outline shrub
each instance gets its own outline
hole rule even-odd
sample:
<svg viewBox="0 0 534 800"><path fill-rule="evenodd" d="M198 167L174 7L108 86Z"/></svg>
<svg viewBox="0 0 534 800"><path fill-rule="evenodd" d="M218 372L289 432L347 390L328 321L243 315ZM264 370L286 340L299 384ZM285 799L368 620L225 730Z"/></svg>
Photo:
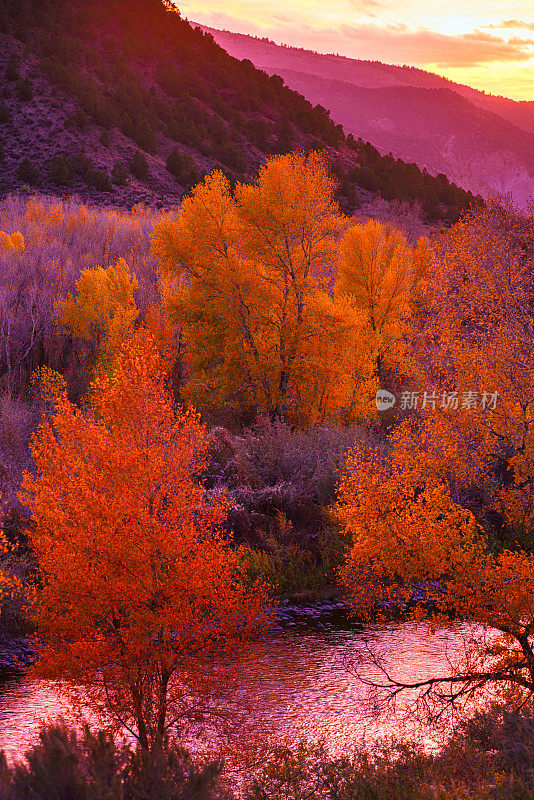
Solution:
<svg viewBox="0 0 534 800"><path fill-rule="evenodd" d="M270 127L264 120L253 119L248 122L247 127L248 135L253 144L261 150L267 152L269 148Z"/></svg>
<svg viewBox="0 0 534 800"><path fill-rule="evenodd" d="M216 148L216 157L223 163L239 173L243 173L246 171L247 165L245 157L239 147L234 144L228 143L224 143Z"/></svg>
<svg viewBox="0 0 534 800"><path fill-rule="evenodd" d="M347 452L357 440L369 434L362 428L337 428L333 426L318 426L303 432L294 430L287 424L262 418L253 429L245 430L241 436L232 436L222 428L215 428L212 433L212 463L208 479L212 485L224 487L231 492L237 504L251 510L263 511L275 509L289 514L296 506L305 505L328 506L334 502L339 478L339 470L343 468Z"/></svg>
<svg viewBox="0 0 534 800"><path fill-rule="evenodd" d="M63 722L41 727L39 741L26 753L26 761L9 767L4 754L0 752L0 798L8 800L28 800L34 798L41 800L82 800L102 798L124 798L128 800L193 800L213 800L223 797L220 781L223 763L218 760L197 764L186 750L175 744L168 744L158 752L147 753L132 750L129 746L118 746L108 732L92 732L86 724L81 734Z"/></svg>
<svg viewBox="0 0 534 800"><path fill-rule="evenodd" d="M220 145L227 141L228 136L226 127L221 119L218 115L214 115L210 121L208 127L208 133L210 138L216 145Z"/></svg>
<svg viewBox="0 0 534 800"><path fill-rule="evenodd" d="M425 195L423 201L423 211L428 220L435 221L442 217L442 210L437 196L433 189L429 189Z"/></svg>
<svg viewBox="0 0 534 800"><path fill-rule="evenodd" d="M206 130L204 126L196 124L193 119L184 115L180 115L170 120L167 126L167 135L171 138L193 147L200 147L206 135Z"/></svg>
<svg viewBox="0 0 534 800"><path fill-rule="evenodd" d="M328 527L316 537L313 548L294 542L285 543L279 540L292 535L292 528L284 514L279 514L269 521L267 534L262 530L254 532L256 550L244 546L243 553L249 576L253 579L259 579L268 583L276 594L281 597L303 592L313 597L325 587L335 587L337 582L337 573L346 556L347 543L346 538L340 530L334 526ZM232 521L232 512L228 520Z"/></svg>
<svg viewBox="0 0 534 800"><path fill-rule="evenodd" d="M278 134L272 149L275 154L285 154L291 151L293 147L294 134L291 126L284 116L278 128Z"/></svg>
<svg viewBox="0 0 534 800"><path fill-rule="evenodd" d="M18 178L25 183L34 186L39 182L40 174L36 166L26 157L21 163L17 171Z"/></svg>
<svg viewBox="0 0 534 800"><path fill-rule="evenodd" d="M427 775L432 780L431 757L423 754L420 749L410 746L392 745L372 758L363 752L337 758L329 757L323 745L313 745L302 742L295 747L275 746L262 770L248 784L244 793L245 800L303 800L308 797L317 800L398 800L429 800L437 797L445 799L448 795L434 794L430 786L425 787L422 780Z"/></svg>
<svg viewBox="0 0 534 800"><path fill-rule="evenodd" d="M125 165L120 162L116 162L112 170L111 175L111 179L113 183L120 186L124 186L128 183L129 175Z"/></svg>
<svg viewBox="0 0 534 800"><path fill-rule="evenodd" d="M9 59L6 66L5 75L6 80L12 82L17 82L20 78L20 68L18 56L12 55Z"/></svg>
<svg viewBox="0 0 534 800"><path fill-rule="evenodd" d="M190 155L181 153L178 148L174 148L167 159L166 166L167 170L175 177L178 182L185 186L191 186L198 182L199 177L195 161Z"/></svg>
<svg viewBox="0 0 534 800"><path fill-rule="evenodd" d="M378 185L378 181L376 176L372 169L366 166L363 166L351 173L351 176L356 183L363 188L369 191L376 191Z"/></svg>
<svg viewBox="0 0 534 800"><path fill-rule="evenodd" d="M68 163L70 171L74 174L84 176L89 170L94 169L94 164L91 158L87 156L82 152L79 152L68 157Z"/></svg>
<svg viewBox="0 0 534 800"><path fill-rule="evenodd" d="M17 93L18 98L23 102L27 102L31 101L34 95L34 88L32 82L27 78L21 78L17 83L16 87Z"/></svg>
<svg viewBox="0 0 534 800"><path fill-rule="evenodd" d="M106 148L110 147L111 142L111 138L110 134L107 130L103 130L99 138L100 143Z"/></svg>
<svg viewBox="0 0 534 800"><path fill-rule="evenodd" d="M113 191L112 185L109 177L105 171L100 170L95 167L91 167L86 173L84 178L86 183L90 186L100 191L109 192Z"/></svg>
<svg viewBox="0 0 534 800"><path fill-rule="evenodd" d="M89 119L87 115L84 110L80 107L78 107L75 113L74 118L76 127L82 132L86 132L89 127Z"/></svg>
<svg viewBox="0 0 534 800"><path fill-rule="evenodd" d="M56 155L52 159L49 166L49 176L53 183L57 185L64 185L68 184L71 178L71 172L68 161L65 157Z"/></svg>
<svg viewBox="0 0 534 800"><path fill-rule="evenodd" d="M5 124L11 122L11 113L4 100L0 104L0 124Z"/></svg>
<svg viewBox="0 0 534 800"><path fill-rule="evenodd" d="M143 181L147 179L149 174L149 167L147 159L145 155L139 151L135 151L134 155L130 161L129 166L131 173L140 180Z"/></svg>
<svg viewBox="0 0 534 800"><path fill-rule="evenodd" d="M134 127L130 116L127 111L122 111L120 119L120 124L119 126L121 131L125 136L129 138L133 138L134 134Z"/></svg>
<svg viewBox="0 0 534 800"><path fill-rule="evenodd" d="M136 127L131 138L144 150L152 154L156 153L156 138L154 132L147 119L145 118L140 121Z"/></svg>

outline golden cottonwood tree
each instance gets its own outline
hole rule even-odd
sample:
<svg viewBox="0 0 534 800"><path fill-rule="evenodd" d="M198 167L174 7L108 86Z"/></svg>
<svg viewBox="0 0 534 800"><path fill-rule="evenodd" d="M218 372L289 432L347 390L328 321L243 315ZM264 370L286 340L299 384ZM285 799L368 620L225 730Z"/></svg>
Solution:
<svg viewBox="0 0 534 800"><path fill-rule="evenodd" d="M415 252L402 233L391 225L374 220L353 226L347 230L340 245L339 266L335 289L336 297L345 295L363 315L360 347L365 347L374 361L374 374L379 384L382 379L385 358L397 363L404 346L404 324L410 313L412 296L415 284L422 279L427 267L426 247L424 243L418 246Z"/></svg>
<svg viewBox="0 0 534 800"><path fill-rule="evenodd" d="M133 732L144 749L159 747L171 728L199 710L193 697L217 685L218 660L233 647L240 647L268 624L268 599L263 586L248 582L238 556L219 528L225 514L225 499L207 497L198 476L206 463L207 437L195 413L176 410L166 390L155 345L145 333L123 344L112 372L95 378L92 413L81 412L63 397L56 402L54 413L46 417L34 437L32 451L36 467L36 476L25 475L22 498L32 512L31 543L39 559L40 578L33 607L42 642L36 669L39 675L76 683L98 709L114 714L117 724Z"/></svg>
<svg viewBox="0 0 534 800"><path fill-rule="evenodd" d="M70 293L63 305L62 316L64 325L78 337L87 341L93 345L100 355L109 355L114 353L126 337L139 312L134 299L134 292L138 286L136 276L132 275L124 259L120 258L115 265L107 268L85 269L76 283L77 293L76 298Z"/></svg>
<svg viewBox="0 0 534 800"><path fill-rule="evenodd" d="M298 418L308 425L328 420L348 425L373 415L373 402L376 389L372 352L365 334L365 320L363 315L346 296L332 298L325 292L318 292L313 299L312 313L309 317L309 334L307 346L299 364L298 380L294 386L294 404L299 412Z"/></svg>
<svg viewBox="0 0 534 800"><path fill-rule="evenodd" d="M173 278L175 286L174 315L183 325L191 362L190 396L204 405L235 405L254 408L276 415L283 413L298 418L301 411L299 393L316 390L304 377L309 371L308 357L312 349L318 359L320 339L328 343L329 325L321 317L327 289L332 285L339 236L346 224L333 200L334 184L320 155L293 154L274 158L261 170L256 185L238 185L233 196L225 176L216 172L194 189L192 197L184 202L178 221L167 218L155 227L153 244L167 275ZM305 404L316 409L321 405L314 397ZM324 364L330 351L327 343Z"/></svg>
<svg viewBox="0 0 534 800"><path fill-rule="evenodd" d="M0 230L0 252L11 252L22 253L24 249L25 244L23 235L19 232L8 234Z"/></svg>

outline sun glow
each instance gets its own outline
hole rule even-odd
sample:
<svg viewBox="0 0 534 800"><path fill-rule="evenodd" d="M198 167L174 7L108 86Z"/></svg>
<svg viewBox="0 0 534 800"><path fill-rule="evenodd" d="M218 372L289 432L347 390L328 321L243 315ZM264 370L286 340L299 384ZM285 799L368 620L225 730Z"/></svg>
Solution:
<svg viewBox="0 0 534 800"><path fill-rule="evenodd" d="M519 99L534 99L534 21L532 0L515 0L506 4L499 0L451 0L445 8L435 0L334 0L328 4L315 0L293 0L289 3L278 0L222 0L214 6L212 0L186 0L178 4L184 16L199 23L233 31L268 37L275 41L322 52L337 53L350 57L416 66L445 76L450 79L491 93Z"/></svg>

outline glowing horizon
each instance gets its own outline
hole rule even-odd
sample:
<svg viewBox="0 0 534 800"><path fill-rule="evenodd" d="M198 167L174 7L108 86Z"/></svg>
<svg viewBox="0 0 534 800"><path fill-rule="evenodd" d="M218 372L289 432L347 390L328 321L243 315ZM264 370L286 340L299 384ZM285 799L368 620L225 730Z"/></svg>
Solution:
<svg viewBox="0 0 534 800"><path fill-rule="evenodd" d="M214 11L214 0L175 0L183 16L200 24L271 39L277 43L356 58L417 67L487 92L519 100L534 100L534 8L531 0L513 0L505 5L501 0L449 0L446 10L434 0L332 0L327 5L318 0L219 0Z"/></svg>

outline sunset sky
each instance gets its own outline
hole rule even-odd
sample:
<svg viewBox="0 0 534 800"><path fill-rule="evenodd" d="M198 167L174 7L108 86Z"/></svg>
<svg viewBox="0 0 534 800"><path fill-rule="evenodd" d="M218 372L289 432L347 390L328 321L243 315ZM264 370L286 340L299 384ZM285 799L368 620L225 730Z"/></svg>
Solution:
<svg viewBox="0 0 534 800"><path fill-rule="evenodd" d="M414 65L486 91L518 99L534 99L534 0L446 0L439 2L435 0L214 0L175 0L184 17L200 23L237 32L269 37L277 42L364 59L378 60L388 63Z"/></svg>

